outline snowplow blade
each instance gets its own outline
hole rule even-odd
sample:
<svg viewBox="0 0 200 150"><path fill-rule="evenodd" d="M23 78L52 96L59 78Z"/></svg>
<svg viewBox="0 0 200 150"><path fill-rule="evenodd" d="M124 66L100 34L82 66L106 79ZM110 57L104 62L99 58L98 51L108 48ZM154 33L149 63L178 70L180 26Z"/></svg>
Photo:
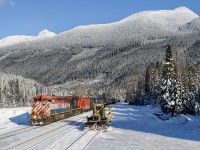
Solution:
<svg viewBox="0 0 200 150"><path fill-rule="evenodd" d="M108 124L107 120L101 120L100 122L92 121L87 122L84 124L84 128L86 128L90 130L94 130L105 129L107 128L107 124Z"/></svg>
<svg viewBox="0 0 200 150"><path fill-rule="evenodd" d="M111 119L111 109L109 109L109 113L108 117L106 117L105 110L105 105L103 104L93 104L92 109L93 107L93 112L92 116L88 116L87 118L87 122L84 125L84 127L89 129L91 130L106 129L106 128L108 124L109 121L110 123Z"/></svg>

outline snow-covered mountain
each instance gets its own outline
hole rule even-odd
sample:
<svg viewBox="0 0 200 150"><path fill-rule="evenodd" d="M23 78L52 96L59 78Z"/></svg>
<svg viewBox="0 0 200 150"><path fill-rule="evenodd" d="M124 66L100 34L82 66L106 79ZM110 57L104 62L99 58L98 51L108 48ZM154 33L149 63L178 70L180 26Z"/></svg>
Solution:
<svg viewBox="0 0 200 150"><path fill-rule="evenodd" d="M179 7L173 10L168 10L150 11L146 11L137 13L131 16L120 21L122 23L133 22L142 22L146 24L158 24L162 25L161 28L173 30L177 30L177 27L182 25L198 17L199 16L189 9L185 7Z"/></svg>
<svg viewBox="0 0 200 150"><path fill-rule="evenodd" d="M19 35L15 35L13 36L9 36L1 40L0 41L0 47L3 47L19 43L27 42L31 41L36 37L32 36Z"/></svg>
<svg viewBox="0 0 200 150"><path fill-rule="evenodd" d="M169 41L182 51L186 50L196 42L196 40L200 40L199 34L188 35L187 32L179 32L180 27L182 27L198 18L198 15L185 7L180 7L173 10L148 11L140 12L132 15L118 22L107 24L80 26L68 31L56 35L46 30L41 32L37 37L25 37L19 42L11 43L18 40L9 40L8 44L2 45L2 39L0 43L0 70L7 73L19 75L28 78L33 79L40 83L50 86L65 84L80 80L88 82L86 84L93 83L102 82L102 86L118 84L121 86L132 84L136 84L138 77L144 73L146 67L150 62L162 60L164 54L165 46ZM200 45L196 44L197 49ZM8 45L10 43L14 44L16 45ZM198 57L194 62L198 61ZM191 55L187 57L193 57Z"/></svg>
<svg viewBox="0 0 200 150"><path fill-rule="evenodd" d="M185 24L184 26L180 27L180 31L184 31L187 32L185 31L194 32L199 32L200 30L200 17L196 18L189 23Z"/></svg>
<svg viewBox="0 0 200 150"><path fill-rule="evenodd" d="M46 29L42 31L36 36L33 36L19 35L10 36L5 38L1 40L0 41L0 48L3 47L15 44L24 43L30 42L36 40L40 40L46 38L52 37L56 35L55 33L51 32Z"/></svg>
<svg viewBox="0 0 200 150"><path fill-rule="evenodd" d="M108 24L104 24L83 26L79 26L73 29L59 34L55 37L55 33L45 30L39 33L38 36L24 36L20 35L8 37L0 40L0 47L6 46L8 45L28 42L37 40L43 38L54 37L51 42L55 45L59 44L64 45L62 44L68 45L81 44L85 45L92 44L103 45L111 42L117 43L125 41L131 41L135 40L136 41L141 40L143 41L148 39L164 37L165 36L169 36L176 33L180 27L184 26L185 24L190 23L193 19L198 18L198 15L193 12L189 9L185 7L180 7L173 10L148 11L140 12L132 15L118 22ZM50 39L47 39L48 44Z"/></svg>
<svg viewBox="0 0 200 150"><path fill-rule="evenodd" d="M84 26L80 26L68 31L62 33L57 36L57 41L62 41L64 40L66 44L74 44L97 43L108 43L112 42L121 44L122 41L127 40L133 41L134 40L145 40L154 38L158 38L171 35L176 33L180 27L192 21L193 19L198 18L198 15L193 12L189 9L185 7L179 7L179 8L172 10L149 11L140 12L126 18L118 22L107 24L92 25Z"/></svg>
<svg viewBox="0 0 200 150"><path fill-rule="evenodd" d="M51 32L46 29L42 31L41 31L36 38L39 39L52 37L56 35L54 32Z"/></svg>

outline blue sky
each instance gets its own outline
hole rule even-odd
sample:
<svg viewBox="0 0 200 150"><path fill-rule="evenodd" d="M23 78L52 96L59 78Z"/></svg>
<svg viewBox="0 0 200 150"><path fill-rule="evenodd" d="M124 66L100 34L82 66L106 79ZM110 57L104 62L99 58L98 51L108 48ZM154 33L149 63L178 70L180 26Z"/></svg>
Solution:
<svg viewBox="0 0 200 150"><path fill-rule="evenodd" d="M52 32L59 33L73 28L80 25L97 24L109 23L113 22L118 21L135 13L140 11L149 10L174 9L181 6L185 6L187 7L199 15L200 15L200 0L0 0L0 39L7 36L16 35L37 35L41 30L47 29Z"/></svg>

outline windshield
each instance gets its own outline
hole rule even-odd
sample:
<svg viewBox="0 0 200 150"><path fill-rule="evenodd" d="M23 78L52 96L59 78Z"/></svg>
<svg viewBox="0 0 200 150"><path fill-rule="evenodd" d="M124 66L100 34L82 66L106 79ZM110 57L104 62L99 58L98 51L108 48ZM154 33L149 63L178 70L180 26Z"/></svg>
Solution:
<svg viewBox="0 0 200 150"><path fill-rule="evenodd" d="M44 98L43 101L47 101L51 102L53 100Z"/></svg>
<svg viewBox="0 0 200 150"><path fill-rule="evenodd" d="M35 98L34 101L35 102L41 101L41 99L37 98Z"/></svg>

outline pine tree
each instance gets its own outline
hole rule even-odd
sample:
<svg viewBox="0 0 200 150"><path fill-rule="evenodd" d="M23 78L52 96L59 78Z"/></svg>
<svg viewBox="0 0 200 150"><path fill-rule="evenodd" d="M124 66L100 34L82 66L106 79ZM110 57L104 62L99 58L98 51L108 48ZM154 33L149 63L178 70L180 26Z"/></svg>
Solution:
<svg viewBox="0 0 200 150"><path fill-rule="evenodd" d="M151 85L152 87L151 82L152 75L151 77L153 69L153 64L152 63L148 65L146 70L145 81L145 93L149 93L151 90Z"/></svg>
<svg viewBox="0 0 200 150"><path fill-rule="evenodd" d="M174 70L173 79L174 77L174 90L175 100L175 104L172 111L173 115L179 115L184 112L184 108L182 96L182 90L183 88L181 74L182 74L183 62L182 63L180 56L181 58L180 53L178 57L178 52L176 52L173 62Z"/></svg>
<svg viewBox="0 0 200 150"><path fill-rule="evenodd" d="M145 80L145 85L144 89L145 87L144 91L145 93L144 104L146 105L150 105L152 104L153 106L154 102L154 97L155 99L154 94L155 90L154 88L155 84L154 86L155 82L154 83L155 75L155 67L153 63L150 63L147 67L146 71Z"/></svg>
<svg viewBox="0 0 200 150"><path fill-rule="evenodd" d="M198 92L195 81L195 78L197 78L195 74L195 70L187 61L187 71L185 79L186 79L185 85L184 102L186 108L186 112L190 114L198 114L199 112L199 105L198 96Z"/></svg>
<svg viewBox="0 0 200 150"><path fill-rule="evenodd" d="M161 70L162 72L162 63L161 63L157 61L156 63L151 63L147 66L145 78L145 88L144 92L145 90L144 103L146 105L155 105L155 106L160 104L159 98L160 90L160 81L162 77L161 74L162 74Z"/></svg>
<svg viewBox="0 0 200 150"><path fill-rule="evenodd" d="M20 80L16 79L14 88L15 100L17 105L21 105L20 102L21 101L20 96L19 82L19 81Z"/></svg>
<svg viewBox="0 0 200 150"><path fill-rule="evenodd" d="M163 112L168 113L172 113L172 115L174 115L176 99L176 93L177 95L176 88L177 84L175 79L174 81L174 73L173 60L172 49L170 45L167 45L167 48L165 54L165 59L166 63L164 65L162 75L163 75L163 79L161 89L161 107L163 111Z"/></svg>

